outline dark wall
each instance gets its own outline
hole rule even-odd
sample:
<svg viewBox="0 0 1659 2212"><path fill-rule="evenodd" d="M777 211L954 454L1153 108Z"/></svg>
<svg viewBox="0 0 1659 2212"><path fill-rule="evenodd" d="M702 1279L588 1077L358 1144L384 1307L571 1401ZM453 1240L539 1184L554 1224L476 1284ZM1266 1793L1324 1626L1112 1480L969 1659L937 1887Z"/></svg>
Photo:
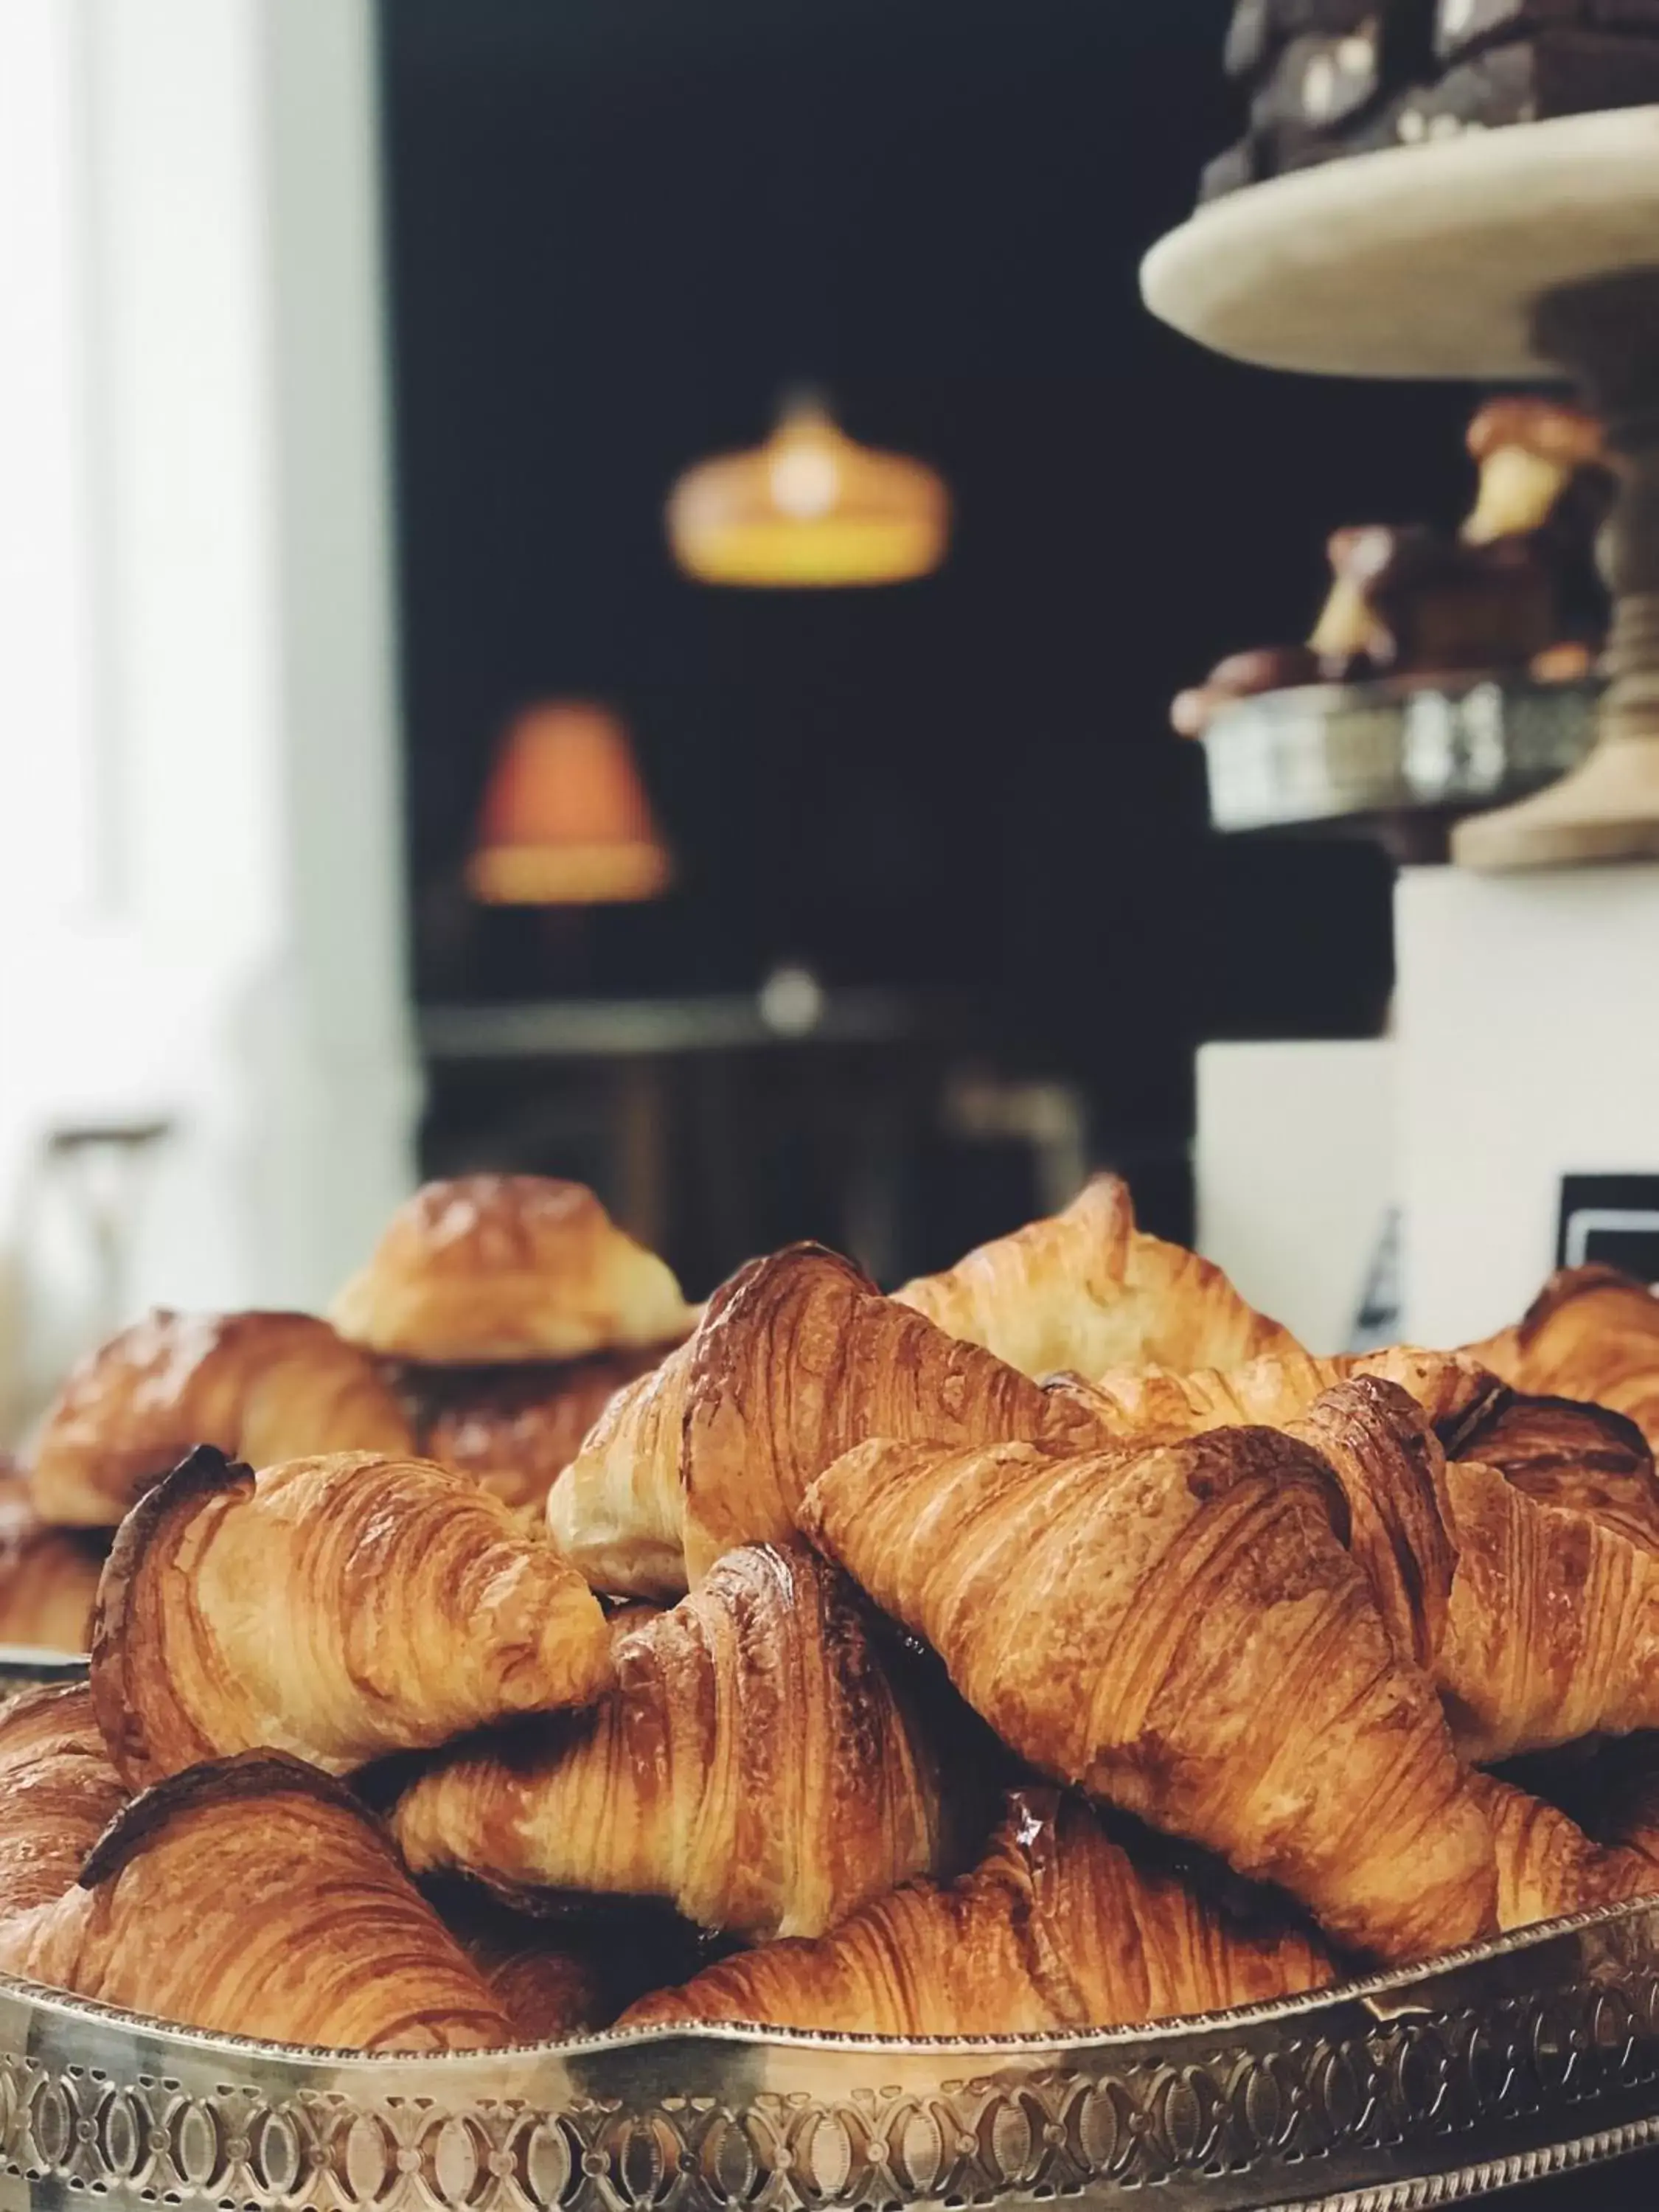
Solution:
<svg viewBox="0 0 1659 2212"><path fill-rule="evenodd" d="M683 890L662 907L598 917L582 976L586 988L636 991L749 987L777 956L806 957L833 981L962 985L1037 1059L1087 1078L1113 1123L1184 1132L1191 1040L1203 1033L1343 1033L1374 1024L1389 982L1388 870L1367 847L1207 840L1196 752L1166 732L1167 698L1229 648L1304 633L1321 591L1322 538L1343 520L1451 517L1467 490L1458 442L1466 394L1265 376L1209 357L1155 325L1138 303L1138 258L1189 205L1197 167L1231 130L1218 62L1224 0L383 0L417 989L428 1000L546 992L543 943L531 917L470 914L455 884L494 737L515 702L543 693L599 692L627 712L683 869ZM687 461L761 435L780 387L804 377L827 386L855 434L927 456L951 481L959 518L949 566L926 583L866 593L757 593L698 588L671 568L660 527L665 490Z"/></svg>

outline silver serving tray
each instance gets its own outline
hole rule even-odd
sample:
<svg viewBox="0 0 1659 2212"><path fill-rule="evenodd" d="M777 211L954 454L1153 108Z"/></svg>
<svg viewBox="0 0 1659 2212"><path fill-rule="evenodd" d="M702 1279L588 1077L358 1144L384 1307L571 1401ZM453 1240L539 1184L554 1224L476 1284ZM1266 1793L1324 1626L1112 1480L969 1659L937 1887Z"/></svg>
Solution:
<svg viewBox="0 0 1659 2212"><path fill-rule="evenodd" d="M1297 687L1234 702L1218 711L1204 736L1212 823L1219 830L1239 831L1425 815L1459 815L1518 798L1556 779L1583 759L1593 738L1599 687L1592 682L1542 686L1521 679L1488 678L1438 685L1397 683Z"/></svg>
<svg viewBox="0 0 1659 2212"><path fill-rule="evenodd" d="M904 2042L732 2028L621 2031L495 2053L373 2057L200 2033L0 1977L0 2209L91 2204L320 2212L480 2208L486 2212L803 2212L814 2207L1021 2206L1057 2197L1123 2209L1154 2199L1184 2212L1302 2204L1387 2212L1459 2201L1659 2145L1659 1899L1565 1921L1316 1996L1153 2027L1080 2036ZM82 1662L0 1650L0 1672L71 1680Z"/></svg>

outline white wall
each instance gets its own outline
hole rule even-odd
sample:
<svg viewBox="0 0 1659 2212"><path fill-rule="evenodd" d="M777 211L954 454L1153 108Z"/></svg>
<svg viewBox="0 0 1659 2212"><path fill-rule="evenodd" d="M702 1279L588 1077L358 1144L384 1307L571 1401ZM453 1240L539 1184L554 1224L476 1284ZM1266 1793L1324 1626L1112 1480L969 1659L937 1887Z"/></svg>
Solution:
<svg viewBox="0 0 1659 2212"><path fill-rule="evenodd" d="M1247 1298L1285 1323L1310 1349L1327 1353L1346 1348L1388 1209L1396 1198L1393 1047L1389 1041L1304 1042L1206 1044L1199 1053L1195 1170L1199 1248L1224 1269Z"/></svg>
<svg viewBox="0 0 1659 2212"><path fill-rule="evenodd" d="M1452 868L1405 871L1395 895L1401 1190L1406 1206L1407 1319L1411 1334L1429 1344L1452 1344L1484 1335L1519 1316L1553 1266L1561 1175L1659 1171L1659 866L1627 866L1485 878Z"/></svg>
<svg viewBox="0 0 1659 2212"><path fill-rule="evenodd" d="M63 1115L166 1112L179 1128L155 1176L136 1255L131 1304L319 1303L362 1253L408 1181L415 1087L403 997L396 721L374 60L366 0L10 0L0 23L0 1274L9 1272L15 1369L19 1218L37 1191L40 1133ZM62 1227L29 1257L37 1364L58 1356L52 1313L71 1304Z"/></svg>

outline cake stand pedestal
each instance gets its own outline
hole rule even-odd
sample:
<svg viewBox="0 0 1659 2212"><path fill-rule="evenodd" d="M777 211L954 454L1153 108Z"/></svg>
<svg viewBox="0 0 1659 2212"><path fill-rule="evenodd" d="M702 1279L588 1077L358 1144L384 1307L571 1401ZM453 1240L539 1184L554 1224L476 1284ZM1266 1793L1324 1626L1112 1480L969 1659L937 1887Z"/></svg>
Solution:
<svg viewBox="0 0 1659 2212"><path fill-rule="evenodd" d="M1155 313L1205 344L1258 364L1324 374L1504 380L1565 375L1604 418L1622 479L1601 553L1614 604L1597 742L1583 763L1545 793L1458 826L1452 849L1460 864L1487 871L1659 857L1659 107L1513 127L1337 161L1246 190L1206 209L1152 251L1142 270L1143 294Z"/></svg>

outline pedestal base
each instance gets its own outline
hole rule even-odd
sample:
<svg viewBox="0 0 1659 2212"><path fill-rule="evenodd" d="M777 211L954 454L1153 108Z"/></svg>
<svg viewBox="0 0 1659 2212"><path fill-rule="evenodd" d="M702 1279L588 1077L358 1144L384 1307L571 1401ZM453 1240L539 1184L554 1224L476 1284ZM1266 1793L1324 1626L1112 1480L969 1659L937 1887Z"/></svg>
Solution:
<svg viewBox="0 0 1659 2212"><path fill-rule="evenodd" d="M1510 807L1467 820L1452 835L1452 856L1458 866L1483 872L1659 859L1659 737L1644 738L1604 738L1585 761L1560 782Z"/></svg>

